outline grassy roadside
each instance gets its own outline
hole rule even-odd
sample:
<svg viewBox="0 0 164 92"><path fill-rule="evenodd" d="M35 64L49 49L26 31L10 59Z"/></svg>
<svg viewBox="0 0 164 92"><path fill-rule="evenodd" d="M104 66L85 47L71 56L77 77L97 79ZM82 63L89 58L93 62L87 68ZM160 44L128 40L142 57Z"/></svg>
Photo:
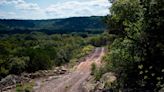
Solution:
<svg viewBox="0 0 164 92"><path fill-rule="evenodd" d="M16 90L15 88L16 92L32 92L34 84L34 82L28 82L30 83L17 84L16 86Z"/></svg>

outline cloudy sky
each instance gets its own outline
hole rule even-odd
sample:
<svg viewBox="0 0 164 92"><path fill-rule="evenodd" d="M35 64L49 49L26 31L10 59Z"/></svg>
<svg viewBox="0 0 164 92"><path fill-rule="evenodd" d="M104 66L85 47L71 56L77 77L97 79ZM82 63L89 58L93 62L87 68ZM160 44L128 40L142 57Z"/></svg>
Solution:
<svg viewBox="0 0 164 92"><path fill-rule="evenodd" d="M100 16L107 15L109 12L108 8L112 5L107 1L109 0L0 0L0 19L44 19L61 18L73 17L82 16Z"/></svg>

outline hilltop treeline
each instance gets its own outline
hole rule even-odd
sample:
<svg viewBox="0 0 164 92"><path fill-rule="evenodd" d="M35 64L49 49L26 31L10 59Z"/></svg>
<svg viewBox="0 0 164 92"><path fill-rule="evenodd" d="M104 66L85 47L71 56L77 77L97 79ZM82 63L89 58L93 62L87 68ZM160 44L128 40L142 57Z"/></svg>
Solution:
<svg viewBox="0 0 164 92"><path fill-rule="evenodd" d="M83 32L92 33L94 34L101 33L106 29L106 25L103 23L102 18L104 18L100 16L96 16L94 17L77 17L61 19L57 19L41 20L27 20L9 19L0 19L0 34L8 34L25 33L30 33L34 31L47 33L48 34L52 34L57 33L64 34L74 32Z"/></svg>

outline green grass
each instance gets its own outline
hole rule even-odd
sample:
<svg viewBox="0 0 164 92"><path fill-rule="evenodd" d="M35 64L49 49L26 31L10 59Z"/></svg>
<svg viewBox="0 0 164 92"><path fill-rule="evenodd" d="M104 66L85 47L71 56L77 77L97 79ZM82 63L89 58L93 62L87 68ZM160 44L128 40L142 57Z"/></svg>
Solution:
<svg viewBox="0 0 164 92"><path fill-rule="evenodd" d="M18 84L16 86L16 92L32 92L34 84L34 82L29 82L31 83Z"/></svg>

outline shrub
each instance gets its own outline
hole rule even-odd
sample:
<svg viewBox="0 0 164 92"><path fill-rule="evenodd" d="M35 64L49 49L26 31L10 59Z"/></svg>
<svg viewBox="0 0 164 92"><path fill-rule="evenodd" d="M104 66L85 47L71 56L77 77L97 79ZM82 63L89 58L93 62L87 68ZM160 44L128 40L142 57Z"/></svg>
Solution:
<svg viewBox="0 0 164 92"><path fill-rule="evenodd" d="M96 71L96 67L97 67L95 63L92 63L91 66L91 76L92 74L93 76Z"/></svg>
<svg viewBox="0 0 164 92"><path fill-rule="evenodd" d="M49 56L45 54L46 53L42 50L38 49L33 49L35 50L30 51L30 55L28 56L30 56L30 60L27 65L29 65L27 67L27 71L32 72L39 70L41 70L50 69L52 66L52 61L51 61Z"/></svg>
<svg viewBox="0 0 164 92"><path fill-rule="evenodd" d="M13 58L10 59L11 64L10 62L10 68L9 72L13 74L18 74L22 73L25 69L26 68L26 64L29 60L29 57L21 57L17 58L19 57L15 57Z"/></svg>
<svg viewBox="0 0 164 92"><path fill-rule="evenodd" d="M34 84L33 82L29 83L19 84L16 85L16 92L32 92Z"/></svg>
<svg viewBox="0 0 164 92"><path fill-rule="evenodd" d="M95 63L92 63L91 68L91 75L93 75L96 81L100 80L100 79L102 76L106 71L106 70L103 66L101 67L97 67Z"/></svg>

